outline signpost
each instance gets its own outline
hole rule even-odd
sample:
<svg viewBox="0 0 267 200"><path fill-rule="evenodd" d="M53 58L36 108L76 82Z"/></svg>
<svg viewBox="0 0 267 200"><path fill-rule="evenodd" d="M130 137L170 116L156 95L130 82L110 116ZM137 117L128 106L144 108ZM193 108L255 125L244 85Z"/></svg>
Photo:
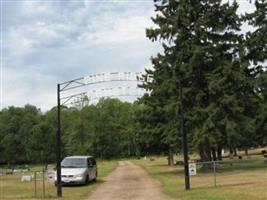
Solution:
<svg viewBox="0 0 267 200"><path fill-rule="evenodd" d="M192 163L190 164L189 165L189 175L192 176L196 175L197 174L196 165L197 164Z"/></svg>

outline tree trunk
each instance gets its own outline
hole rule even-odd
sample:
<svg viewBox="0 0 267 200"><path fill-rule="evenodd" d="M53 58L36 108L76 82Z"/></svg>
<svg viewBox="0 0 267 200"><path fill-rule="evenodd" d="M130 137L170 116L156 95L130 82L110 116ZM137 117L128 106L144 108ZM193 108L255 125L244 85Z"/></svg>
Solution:
<svg viewBox="0 0 267 200"><path fill-rule="evenodd" d="M11 162L11 168L12 172L11 172L13 175L15 168L15 162Z"/></svg>
<svg viewBox="0 0 267 200"><path fill-rule="evenodd" d="M45 162L45 171L49 170L48 169L48 162Z"/></svg>
<svg viewBox="0 0 267 200"><path fill-rule="evenodd" d="M211 152L209 148L207 147L201 146L199 150L200 157L202 162L205 162L213 160L211 158Z"/></svg>
<svg viewBox="0 0 267 200"><path fill-rule="evenodd" d="M245 155L248 156L248 150L249 149L245 148Z"/></svg>
<svg viewBox="0 0 267 200"><path fill-rule="evenodd" d="M173 153L171 149L169 149L168 156L168 164L169 166L173 166L174 164L174 157Z"/></svg>
<svg viewBox="0 0 267 200"><path fill-rule="evenodd" d="M234 155L236 158L237 154L237 148L234 148Z"/></svg>
<svg viewBox="0 0 267 200"><path fill-rule="evenodd" d="M216 161L217 159L216 151L215 148L212 148L211 152L212 154L213 161Z"/></svg>
<svg viewBox="0 0 267 200"><path fill-rule="evenodd" d="M220 147L217 148L217 154L219 162L220 161L222 161L222 148Z"/></svg>
<svg viewBox="0 0 267 200"><path fill-rule="evenodd" d="M233 149L231 145L229 149L230 154L233 154Z"/></svg>
<svg viewBox="0 0 267 200"><path fill-rule="evenodd" d="M209 147L202 145L199 147L199 151L201 162L207 162L211 161L211 151ZM212 165L213 167L212 163L203 163L201 169L201 170L206 171L211 171L213 169Z"/></svg>
<svg viewBox="0 0 267 200"><path fill-rule="evenodd" d="M231 159L235 158L233 156L233 150L232 146L230 146L229 150L230 154L229 152L229 158Z"/></svg>

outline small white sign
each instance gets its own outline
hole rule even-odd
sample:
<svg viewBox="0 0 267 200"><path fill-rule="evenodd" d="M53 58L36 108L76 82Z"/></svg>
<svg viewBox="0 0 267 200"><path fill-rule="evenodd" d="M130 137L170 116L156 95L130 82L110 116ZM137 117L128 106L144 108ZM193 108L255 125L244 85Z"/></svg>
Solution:
<svg viewBox="0 0 267 200"><path fill-rule="evenodd" d="M189 164L189 174L190 176L195 175L197 174L196 165L197 164Z"/></svg>

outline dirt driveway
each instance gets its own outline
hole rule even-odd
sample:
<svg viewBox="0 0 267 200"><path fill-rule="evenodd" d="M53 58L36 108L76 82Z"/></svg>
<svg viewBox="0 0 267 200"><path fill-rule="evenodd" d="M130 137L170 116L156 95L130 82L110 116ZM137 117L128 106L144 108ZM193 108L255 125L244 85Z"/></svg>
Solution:
<svg viewBox="0 0 267 200"><path fill-rule="evenodd" d="M140 167L136 165L129 161L120 161L118 167L106 178L104 183L99 186L89 197L88 200L172 200L161 192L161 188L159 182L156 181L150 178L144 170Z"/></svg>

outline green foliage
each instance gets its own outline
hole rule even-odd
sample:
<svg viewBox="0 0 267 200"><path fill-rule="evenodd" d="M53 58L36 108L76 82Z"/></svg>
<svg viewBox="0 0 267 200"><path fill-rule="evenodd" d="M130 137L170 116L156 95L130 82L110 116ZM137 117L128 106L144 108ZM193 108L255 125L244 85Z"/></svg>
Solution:
<svg viewBox="0 0 267 200"><path fill-rule="evenodd" d="M55 141L55 133L53 128L50 123L49 124L46 120L42 121L38 124L33 127L33 133L31 137L31 140L29 149L31 149L31 154L33 157L35 162L43 163L47 164L53 160L55 156L54 157Z"/></svg>
<svg viewBox="0 0 267 200"><path fill-rule="evenodd" d="M155 4L156 16L151 19L156 26L146 30L147 37L153 41L161 41L164 51L151 59L153 69L147 69L144 77L145 83L139 86L150 91L134 104L122 102L116 99L101 99L97 105L88 105L84 103L73 108L61 107L63 155L88 154L103 158L117 157L153 153L181 152L180 113L181 100L179 96L179 85L182 81L184 101L185 121L185 129L188 134L191 150L198 150L202 159L209 160L217 153L218 158L222 148L247 148L260 145L267 145L267 74L266 70L267 50L267 19L266 15L267 5L266 0L259 0L255 2L256 10L243 16L237 14L238 5L235 0L231 3L220 0L203 0L197 1L179 0L158 0ZM9 163L38 161L49 162L54 160L55 144L55 135L57 128L57 107L43 114L34 106L27 105L23 108L8 107L0 112L0 161L5 161ZM246 22L253 27L253 31L242 34L239 28Z"/></svg>
<svg viewBox="0 0 267 200"><path fill-rule="evenodd" d="M72 108L61 107L62 139L62 156L73 155L93 155L99 158L124 157L136 155L137 150L135 130L136 127L134 122L135 112L140 105L123 102L117 99L101 99L97 105L89 105L81 108L71 107ZM27 105L23 108L10 107L0 112L0 134L1 138L0 145L0 161L12 164L16 164L24 162L35 162L47 164L55 160L55 149L57 125L57 107L53 108L49 111L43 114L34 106Z"/></svg>
<svg viewBox="0 0 267 200"><path fill-rule="evenodd" d="M84 154L89 153L98 157L105 158L131 155L135 154L134 137L133 121L134 109L134 105L128 103L124 103L116 99L103 99L95 106L86 106L80 110L73 108L69 109L66 113L69 125L63 135L65 144L66 154Z"/></svg>
<svg viewBox="0 0 267 200"><path fill-rule="evenodd" d="M267 66L266 62L267 58L267 15L266 16L267 9L267 0L257 0L255 2L256 10L252 13L247 13L244 17L243 15L244 20L248 22L254 29L254 31L246 33L246 38L245 43L246 51L244 54L244 58L253 65L254 73L256 77L256 81L257 86L255 90L258 92L260 100L260 108L257 112L256 119L256 131L260 134L256 136L257 142L263 145L267 145L267 84Z"/></svg>
<svg viewBox="0 0 267 200"><path fill-rule="evenodd" d="M0 116L0 135L1 139L0 144L0 152L1 160L6 160L10 164L14 164L15 161L20 162L31 161L30 155L31 151L29 148L32 132L34 126L39 123L40 117L40 111L35 107L27 104L24 108L20 108L10 107L1 111Z"/></svg>
<svg viewBox="0 0 267 200"><path fill-rule="evenodd" d="M178 1L174 0L164 1L158 1L155 6L156 16L152 20L157 28L146 29L147 37L153 41L161 41L164 51L152 59L153 70L146 70L145 80L153 79L153 81L147 81L141 86L151 92L140 100L144 108L138 116L143 132L139 135L144 135L151 140L148 146L153 147L155 141L161 141L157 143L158 148L163 144L173 149L180 147L179 139L181 135L179 130L180 122L178 114L180 102L178 89L179 81L183 79L185 116L186 120L185 125L193 149L198 149L203 160L211 159L211 149L220 149L224 147L240 147L245 148L261 144L257 139L259 135L255 117L263 113L260 104L260 94L257 90L257 81L261 68L258 63L266 60L266 43L260 44L260 39L266 42L266 1L256 2L257 8L254 14L248 16L245 20L249 19L251 24L258 27L256 32L248 33L245 38L239 32L244 19L237 14L238 5L235 1L231 3L224 3L220 0L191 1L183 0ZM250 66L251 61L255 62L254 66ZM264 120L257 120L262 124Z"/></svg>

